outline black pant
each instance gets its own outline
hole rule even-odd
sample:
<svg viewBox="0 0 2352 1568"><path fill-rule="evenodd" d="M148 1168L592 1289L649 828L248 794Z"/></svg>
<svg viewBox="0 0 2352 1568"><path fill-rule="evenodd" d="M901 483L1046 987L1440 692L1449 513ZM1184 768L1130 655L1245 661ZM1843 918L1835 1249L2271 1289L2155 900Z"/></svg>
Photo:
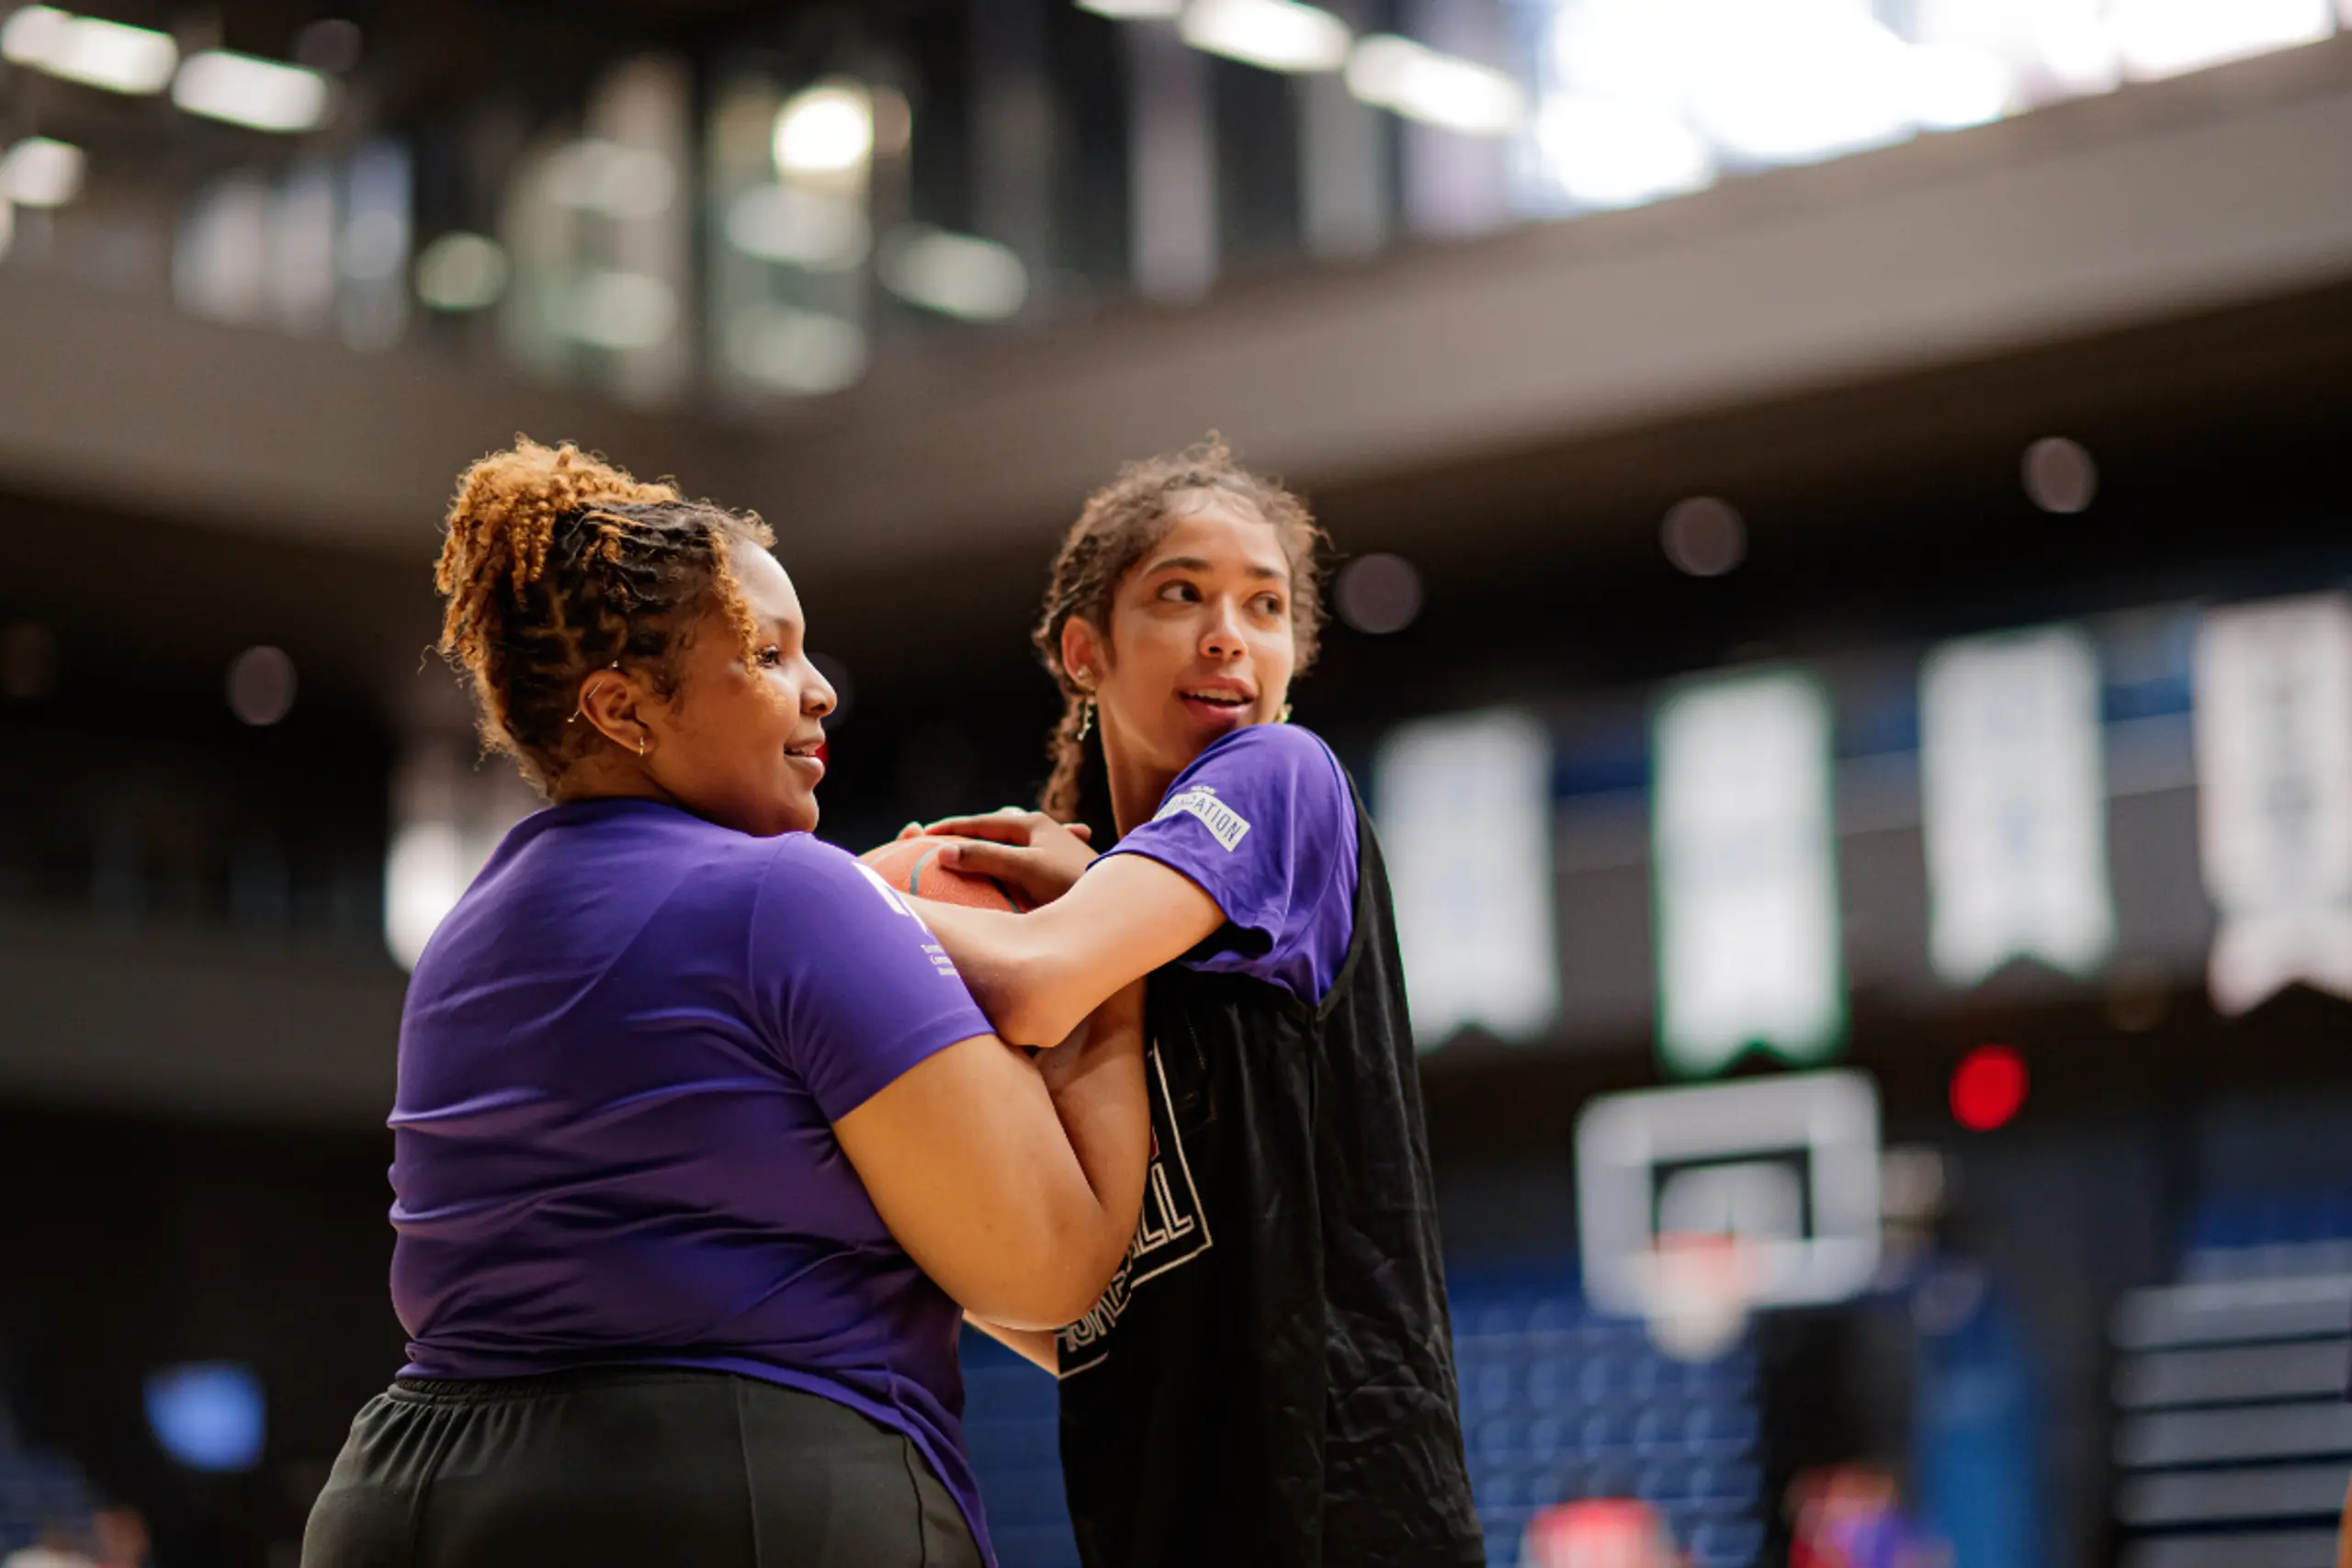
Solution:
<svg viewBox="0 0 2352 1568"><path fill-rule="evenodd" d="M834 1401L730 1373L621 1367L489 1382L401 1379L363 1408L309 1519L301 1568L979 1568L981 1559L961 1511L910 1440Z"/></svg>

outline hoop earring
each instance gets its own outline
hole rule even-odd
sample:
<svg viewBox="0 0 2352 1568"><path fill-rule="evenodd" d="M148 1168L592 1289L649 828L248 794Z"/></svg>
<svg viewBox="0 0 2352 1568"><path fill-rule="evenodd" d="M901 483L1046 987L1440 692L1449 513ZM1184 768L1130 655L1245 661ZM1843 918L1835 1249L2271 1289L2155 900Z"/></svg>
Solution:
<svg viewBox="0 0 2352 1568"><path fill-rule="evenodd" d="M637 748L638 753L641 760L647 753L649 741L647 737L640 735Z"/></svg>

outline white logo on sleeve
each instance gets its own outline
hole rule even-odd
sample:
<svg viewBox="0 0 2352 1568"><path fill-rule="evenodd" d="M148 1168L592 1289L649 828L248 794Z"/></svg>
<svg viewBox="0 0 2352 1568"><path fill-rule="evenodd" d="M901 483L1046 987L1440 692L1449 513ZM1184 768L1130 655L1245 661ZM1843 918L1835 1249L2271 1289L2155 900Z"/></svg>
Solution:
<svg viewBox="0 0 2352 1568"><path fill-rule="evenodd" d="M931 936L930 929L921 917L879 874L863 862L853 862L856 869L896 913L912 919L927 937ZM924 953L936 972L945 978L960 980L960 976L946 951L934 941L927 941L922 944Z"/></svg>
<svg viewBox="0 0 2352 1568"><path fill-rule="evenodd" d="M896 913L922 921L903 901L897 891L874 869L861 861L854 861L856 871L864 877Z"/></svg>
<svg viewBox="0 0 2352 1568"><path fill-rule="evenodd" d="M1250 830L1250 824L1231 807L1220 800L1209 785L1196 784L1165 801L1154 819L1163 819L1179 813L1190 814L1203 823L1226 851L1233 852L1242 838Z"/></svg>

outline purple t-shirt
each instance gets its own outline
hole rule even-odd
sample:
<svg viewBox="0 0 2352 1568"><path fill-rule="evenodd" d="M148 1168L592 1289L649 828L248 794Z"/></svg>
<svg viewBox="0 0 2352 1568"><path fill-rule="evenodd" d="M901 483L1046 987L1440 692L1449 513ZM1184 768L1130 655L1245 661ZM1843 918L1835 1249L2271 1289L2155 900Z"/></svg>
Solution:
<svg viewBox="0 0 2352 1568"><path fill-rule="evenodd" d="M1320 738L1295 725L1267 724L1243 728L1216 740L1171 784L1154 818L1123 836L1109 853L1140 853L1183 874L1208 893L1228 921L1205 949L1184 962L1197 969L1244 974L1276 984L1310 1006L1322 998L1343 963L1352 937L1358 850L1354 804L1340 763Z"/></svg>
<svg viewBox="0 0 2352 1568"><path fill-rule="evenodd" d="M924 927L876 875L847 854L804 833L753 839L652 801L605 800L553 806L516 826L433 938L416 968L403 1010L395 1113L392 1298L411 1340L407 1375L473 1379L531 1375L596 1363L663 1364L741 1372L835 1400L910 1438L962 1506L985 1552L986 1530L960 1428L959 1310L891 1237L840 1146L831 1125L920 1061L990 1028Z"/></svg>

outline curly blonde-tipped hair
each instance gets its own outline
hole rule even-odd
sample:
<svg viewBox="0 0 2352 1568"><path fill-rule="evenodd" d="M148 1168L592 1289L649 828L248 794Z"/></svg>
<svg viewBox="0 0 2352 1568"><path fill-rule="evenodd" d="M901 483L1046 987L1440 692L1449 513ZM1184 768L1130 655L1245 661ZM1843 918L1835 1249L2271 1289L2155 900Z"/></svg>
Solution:
<svg viewBox="0 0 2352 1568"><path fill-rule="evenodd" d="M752 654L756 626L730 564L734 547L772 547L774 535L757 517L684 499L672 482L647 483L568 443L551 448L519 435L514 447L479 459L460 477L435 581L447 602L439 647L443 655L472 679L485 745L514 756L533 784L548 795L599 736L592 725L575 724L581 682L597 669L625 665L639 670L665 694L675 690L677 656L703 612L716 610Z"/></svg>
<svg viewBox="0 0 2352 1568"><path fill-rule="evenodd" d="M1064 694L1064 712L1047 741L1053 772L1041 795L1040 809L1064 822L1078 818L1086 768L1089 696L1061 662L1061 629L1073 615L1108 633L1111 608L1120 583L1182 514L1181 497L1218 492L1238 501L1274 530L1291 569L1291 616L1295 649L1295 677L1306 675L1317 655L1322 620L1318 548L1326 540L1304 500L1274 479L1243 467L1222 439L1212 432L1205 440L1180 451L1129 463L1089 498L1057 552L1041 617L1033 631L1033 644Z"/></svg>

